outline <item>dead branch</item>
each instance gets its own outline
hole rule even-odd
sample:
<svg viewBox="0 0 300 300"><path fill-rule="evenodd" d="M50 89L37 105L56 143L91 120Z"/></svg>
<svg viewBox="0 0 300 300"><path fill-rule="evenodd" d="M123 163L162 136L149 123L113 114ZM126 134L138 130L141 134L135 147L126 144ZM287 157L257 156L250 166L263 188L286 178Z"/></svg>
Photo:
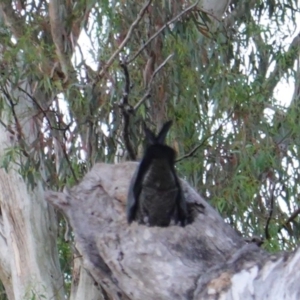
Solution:
<svg viewBox="0 0 300 300"><path fill-rule="evenodd" d="M122 99L120 101L119 106L121 110L123 118L123 138L126 150L127 150L130 160L136 160L136 154L130 140L130 134L129 130L130 118L133 112L133 108L132 107L129 103L130 81L130 79L128 69L126 63L123 62L119 64L122 68L124 72L125 80L125 85Z"/></svg>

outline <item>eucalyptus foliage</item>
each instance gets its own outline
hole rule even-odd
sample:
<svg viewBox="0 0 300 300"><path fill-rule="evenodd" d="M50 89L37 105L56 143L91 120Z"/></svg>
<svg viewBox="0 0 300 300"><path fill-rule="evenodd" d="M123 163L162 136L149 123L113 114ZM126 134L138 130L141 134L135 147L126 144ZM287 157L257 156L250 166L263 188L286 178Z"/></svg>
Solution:
<svg viewBox="0 0 300 300"><path fill-rule="evenodd" d="M217 20L197 6L187 9L192 3L172 1L153 1L149 6L139 1L75 1L66 4L59 14L64 14L63 51L60 58L49 24L49 1L16 1L12 4L5 0L1 5L1 75L0 82L1 96L0 109L9 116L0 122L16 140L14 147L7 149L6 156L1 158L1 166L9 169L11 160L20 164L21 174L32 187L37 180L42 180L45 187L60 190L77 182L97 162L116 162L129 159L128 142L137 158L141 155L144 120L155 129L168 119L175 121L167 142L178 152L177 171L217 208L224 218L247 238L255 236L264 239L264 247L271 251L295 248L299 235L299 149L300 131L299 122L300 78L299 57L300 41L298 24L300 16L298 1L249 1L231 1L222 20ZM11 88L29 97L31 102L27 112L38 134L36 140L30 142L23 137L14 109L16 102L25 100L14 98ZM287 81L290 89L295 91L289 97L276 92ZM70 253L61 241L60 252L64 260L70 261ZM130 79L129 89L125 89L127 77L120 63L126 64ZM24 80L30 84L30 95L20 83ZM141 18L136 26L131 26L140 14ZM11 18L12 27L8 27L7 18ZM45 177L40 176L41 166L45 172Z"/></svg>

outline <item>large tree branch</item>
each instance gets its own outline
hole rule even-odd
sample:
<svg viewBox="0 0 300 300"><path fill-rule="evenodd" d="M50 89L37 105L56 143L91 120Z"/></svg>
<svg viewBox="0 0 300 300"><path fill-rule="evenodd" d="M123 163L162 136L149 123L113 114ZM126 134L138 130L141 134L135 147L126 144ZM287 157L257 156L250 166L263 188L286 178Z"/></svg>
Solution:
<svg viewBox="0 0 300 300"><path fill-rule="evenodd" d="M80 252L83 256L85 266L90 272L92 276L106 291L114 299L204 299L239 299L248 300L269 298L273 300L292 299L299 299L300 293L299 285L300 275L297 271L300 260L300 250L290 255L270 256L253 243L247 244L186 182L181 182L184 195L188 202L189 211L194 217L193 223L183 228L178 226L160 227L149 227L134 223L128 226L125 215L125 207L129 181L138 164L133 162L128 162L115 165L96 164L79 185L64 193L48 192L46 198L54 205L66 214L74 230L76 243Z"/></svg>
<svg viewBox="0 0 300 300"><path fill-rule="evenodd" d="M11 31L15 38L17 39L23 36L24 36L24 32L25 24L24 20L16 15L11 5L13 3L10 1L5 0L7 1L1 1L0 4L0 18L2 14L3 19L4 17L5 24Z"/></svg>
<svg viewBox="0 0 300 300"><path fill-rule="evenodd" d="M258 74L257 79L261 82L265 79L267 71L269 65L269 61L270 53L269 53L267 48L268 46L264 41L260 33L258 33L253 35L253 40L255 44L258 54L256 54L259 58ZM253 17L251 16L252 23L255 24L256 29L259 29L256 27L258 27Z"/></svg>
<svg viewBox="0 0 300 300"><path fill-rule="evenodd" d="M255 245L245 243L241 237L223 221L221 217L186 183L182 182L183 192L188 202L189 210L194 218L194 222L186 227L172 226L166 228L142 226L135 223L128 226L125 215L125 206L129 181L138 163L129 162L115 165L98 164L88 173L80 184L66 193L48 192L47 199L66 214L74 230L75 236L79 251L83 256L85 265L97 282L115 299L152 299L154 294L158 299L208 299L208 289L204 288L210 286L216 294L219 290L226 290L234 273L241 271L247 265L255 267L256 262L261 263L269 257ZM221 267L227 265L223 273ZM221 280L225 275L226 281Z"/></svg>
<svg viewBox="0 0 300 300"><path fill-rule="evenodd" d="M56 52L61 68L65 76L65 81L69 78L69 73L72 69L70 61L70 54L73 52L69 49L70 43L65 26L65 19L70 16L66 16L66 8L63 1L59 0L50 0L49 5L49 14L51 29L51 33L54 44L55 44Z"/></svg>
<svg viewBox="0 0 300 300"><path fill-rule="evenodd" d="M290 108L293 107L298 107L296 108L300 109L300 59L298 56L297 60L296 58L297 64L295 72L296 72L295 77L295 86L293 95L292 100L292 102Z"/></svg>

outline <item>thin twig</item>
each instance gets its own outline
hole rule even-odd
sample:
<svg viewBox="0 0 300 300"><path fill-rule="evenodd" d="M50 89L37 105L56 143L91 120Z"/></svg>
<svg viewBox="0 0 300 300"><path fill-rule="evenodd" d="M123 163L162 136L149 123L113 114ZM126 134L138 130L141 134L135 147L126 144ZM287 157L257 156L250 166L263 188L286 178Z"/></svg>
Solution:
<svg viewBox="0 0 300 300"><path fill-rule="evenodd" d="M21 124L20 123L17 114L15 110L15 105L16 107L17 103L14 103L10 95L6 90L2 89L1 90L2 92L5 96L11 107L12 115L14 119L15 122L16 134L18 142L19 142L20 148L25 157L30 157L29 153L27 151L27 145L25 141L24 135Z"/></svg>
<svg viewBox="0 0 300 300"><path fill-rule="evenodd" d="M205 139L205 140L200 143L202 144L200 144L195 147L188 153L182 156L175 161L178 162L179 162L184 159L189 157L193 156L196 151L203 145L204 145L204 144L207 139Z"/></svg>
<svg viewBox="0 0 300 300"><path fill-rule="evenodd" d="M166 28L176 21L182 16L191 10L195 7L196 7L199 1L200 0L197 0L195 3L188 7L173 18L164 25L155 33L144 43L136 53L127 63L129 64L135 60L137 56L141 53L148 44L154 39Z"/></svg>
<svg viewBox="0 0 300 300"><path fill-rule="evenodd" d="M5 129L6 130L10 133L14 135L15 133L12 129L1 120L0 119L0 123Z"/></svg>
<svg viewBox="0 0 300 300"><path fill-rule="evenodd" d="M215 132L207 136L200 144L196 146L188 153L182 156L176 160L176 163L180 161L189 157L193 156L196 151L202 146L203 146L208 139L212 136L213 136L219 131L220 131L224 124L222 123Z"/></svg>
<svg viewBox="0 0 300 300"><path fill-rule="evenodd" d="M62 141L59 141L62 151L69 167L73 177L76 183L80 182L79 181L76 175L74 168L73 169L72 164L69 157L67 152L65 146Z"/></svg>
<svg viewBox="0 0 300 300"><path fill-rule="evenodd" d="M20 87L18 87L18 89L27 95L39 109L39 112L41 112L47 121L50 129L60 131L64 131L64 132L70 128L73 123L73 121L72 121L68 124L64 124L67 126L64 128L54 127L51 123L51 122L46 112L41 106L37 100L30 94L27 91ZM49 107L47 110L48 113L49 109Z"/></svg>
<svg viewBox="0 0 300 300"><path fill-rule="evenodd" d="M278 234L284 227L287 231L290 231L286 228L288 228L288 224L292 222L300 213L300 207L294 211L291 215L278 230Z"/></svg>
<svg viewBox="0 0 300 300"><path fill-rule="evenodd" d="M51 123L50 119L49 119L47 114L43 109L37 100L25 90L23 88L19 87L19 91L20 90L23 92L32 100L35 105L37 105L40 111L44 116L48 123L50 131L52 130L63 131L63 133L66 140L66 131L70 129L70 127L73 123L72 121L68 124L67 124L65 128L57 128L52 126ZM71 172L74 178L75 182L78 182L78 179L74 170L63 143L60 139L56 139L58 140L64 155L67 162L69 166Z"/></svg>
<svg viewBox="0 0 300 300"><path fill-rule="evenodd" d="M151 86L154 79L157 73L164 67L167 62L174 54L170 54L155 70L152 75L147 86L147 89L144 95L138 103L134 106L133 111L135 112L140 106L143 102L151 96Z"/></svg>
<svg viewBox="0 0 300 300"><path fill-rule="evenodd" d="M143 17L146 11L150 4L151 4L152 0L150 0L143 6L134 22L132 23L128 31L126 36L120 45L112 55L103 67L100 72L98 76L99 79L101 79L106 72L107 70L112 64L117 56L122 50L125 46L131 37L132 33L135 28L139 23Z"/></svg>

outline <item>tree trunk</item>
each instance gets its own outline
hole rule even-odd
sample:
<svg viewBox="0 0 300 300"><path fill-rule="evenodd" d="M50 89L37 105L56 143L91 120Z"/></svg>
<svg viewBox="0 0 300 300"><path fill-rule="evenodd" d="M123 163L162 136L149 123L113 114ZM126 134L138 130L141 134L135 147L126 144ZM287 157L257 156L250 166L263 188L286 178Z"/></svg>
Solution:
<svg viewBox="0 0 300 300"><path fill-rule="evenodd" d="M184 192L189 204L189 208L194 217L193 223L185 227L171 226L166 228L148 227L134 223L130 226L126 223L125 208L129 181L137 163L124 163L116 165L97 164L79 185L64 193L48 192L48 200L65 213L74 229L78 254L74 254L73 278L70 299L241 299L284 299L299 299L297 269L299 250L295 254L271 256L252 243L248 244L186 183L182 182ZM11 162L7 172L0 168L0 276L9 299L39 298L54 299L65 299L63 284L63 274L60 269L56 244L57 229L54 209L44 201L42 181L30 181L26 184L21 174L28 158L22 153L14 156L16 151L31 150L43 131L43 123L35 123L33 110L35 106L29 96L36 94L40 80L35 81L36 91L32 90L24 77L28 75L27 70L19 81L13 81L17 92L21 81L28 96L24 98L24 93L15 94L10 104L10 116L4 115L1 108L1 121L8 125L6 129L0 125L0 155L3 166L10 150L15 162ZM49 38L50 43L44 48L51 49L55 45L56 57L48 59L46 51L42 56L47 57L43 62L48 68L44 75L60 85L62 91L69 95L73 69L70 59L80 31L89 13L88 9L82 9L83 14L72 15L79 2L63 4L59 1L49 1L50 10L45 9L45 22L32 22L36 28L33 34L40 36L50 34L48 25L51 24L52 34ZM0 4L1 18L16 39L24 39L25 18L20 18L22 10L35 15L29 4L23 1L13 4L3 0ZM206 24L212 33L217 28L230 1L201 0L196 4L207 12L212 22ZM223 23L227 29L233 26L238 18L242 17L257 1L252 0L240 5L241 9L227 15ZM60 154L62 145L58 141L55 156L58 175L64 157ZM109 61L101 71L106 70L117 60L120 46ZM39 45L40 40L30 37L27 44L34 42L35 48L42 52L43 45ZM36 159L33 163L41 163L40 176L46 181L41 160ZM80 117L74 123L84 128ZM48 107L50 98L40 102ZM267 90L272 93L273 79ZM43 151L45 146L42 140L39 151ZM64 76L53 76L61 70ZM88 143L93 138L80 138ZM28 149L21 148L24 142L28 145ZM25 47L20 53L29 54ZM69 104L77 97L70 97ZM68 28L73 19L74 24ZM69 49L67 55L63 50ZM12 13L17 6L16 14Z"/></svg>
<svg viewBox="0 0 300 300"><path fill-rule="evenodd" d="M127 162L114 165L98 164L87 174L81 183L65 193L47 192L47 199L66 214L73 228L79 251L83 255L84 264L94 278L105 290L111 299L265 299L299 299L300 293L297 265L300 264L300 250L294 254L273 256L266 253L254 243L246 243L241 236L222 220L218 213L195 192L186 182L182 181L183 192L188 202L189 210L194 215L194 221L183 228L178 226L160 227L149 227L135 223L128 225L126 221L125 207L129 182L137 164L132 162Z"/></svg>
<svg viewBox="0 0 300 300"><path fill-rule="evenodd" d="M1 207L0 224L1 230L0 241L1 245L0 250L1 263L0 276L9 299L31 299L31 297L50 299L64 299L63 277L60 269L56 244L57 230L54 208L45 201L43 188L41 182L35 182L34 185L26 184L21 176L20 161L15 154L15 163L10 162L7 173L4 168L0 168L0 203ZM14 93L14 113L20 123L11 122L12 126L5 128L0 125L0 156L4 162L8 150L16 144L18 137L21 132L29 143L34 141L37 137L36 127L31 114L33 110L30 106L31 101L20 94ZM7 124L9 119L3 112L0 119ZM24 84L23 89L30 91L29 85ZM41 167L41 176L43 176L43 171Z"/></svg>

